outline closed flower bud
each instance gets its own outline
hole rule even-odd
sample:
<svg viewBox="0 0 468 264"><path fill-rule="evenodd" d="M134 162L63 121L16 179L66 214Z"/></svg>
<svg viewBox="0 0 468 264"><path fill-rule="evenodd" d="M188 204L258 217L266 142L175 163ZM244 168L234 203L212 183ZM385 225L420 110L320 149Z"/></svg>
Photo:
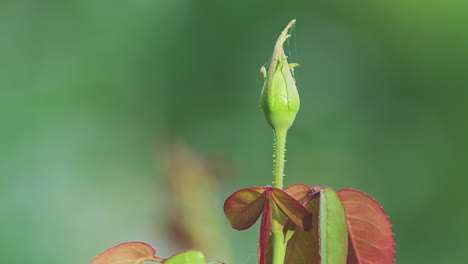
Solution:
<svg viewBox="0 0 468 264"><path fill-rule="evenodd" d="M265 80L261 95L261 101L260 106L265 115L268 122L274 130L286 130L293 124L296 115L300 107L300 101L298 92L296 87L296 83L291 70L294 67L299 65L295 63L289 64L284 51L283 45L287 38L289 37L288 32L295 21L295 19L288 24L279 37L276 43L271 62L268 71L262 65L261 72L263 73Z"/></svg>

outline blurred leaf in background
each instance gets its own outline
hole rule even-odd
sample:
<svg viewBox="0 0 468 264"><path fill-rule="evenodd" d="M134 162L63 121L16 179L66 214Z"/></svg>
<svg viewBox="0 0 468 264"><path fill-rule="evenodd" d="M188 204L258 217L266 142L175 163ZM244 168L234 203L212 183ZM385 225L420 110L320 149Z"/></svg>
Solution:
<svg viewBox="0 0 468 264"><path fill-rule="evenodd" d="M3 0L0 5L0 254L4 263L18 261L18 255L32 263L86 263L104 249L124 241L143 240L158 248L161 256L170 256L175 248L165 236L165 216L158 214L164 206L166 184L160 162L155 162L155 151L159 155L173 131L197 152L223 156L232 161L235 175L222 185L217 203L221 216L223 197L242 187L272 184L272 135L259 110L258 101L263 80L258 70L272 52L271 46L286 23L295 17L298 23L291 41L291 54L301 65L296 74L302 106L289 136L285 184L303 183L360 189L377 198L391 217L396 235L398 263L465 263L468 259L465 254L468 216L464 194L467 183L468 116L467 89L468 36L466 32L468 4L461 1L294 1L237 1L71 0L67 1ZM224 236L234 248L236 263L255 264L258 234L255 230L239 232L230 229Z"/></svg>
<svg viewBox="0 0 468 264"><path fill-rule="evenodd" d="M166 202L166 208L162 211L166 221L165 225L169 228L167 234L174 244L177 251L195 248L202 251L212 259L220 259L232 264L232 247L225 235L230 227L225 225L225 217L219 213L218 201L223 198L219 196L220 188L226 175L230 175L227 164L219 157L206 157L193 151L180 139L168 140L168 147L160 154L160 159L164 165L164 175L168 184L165 194L166 199L157 202Z"/></svg>

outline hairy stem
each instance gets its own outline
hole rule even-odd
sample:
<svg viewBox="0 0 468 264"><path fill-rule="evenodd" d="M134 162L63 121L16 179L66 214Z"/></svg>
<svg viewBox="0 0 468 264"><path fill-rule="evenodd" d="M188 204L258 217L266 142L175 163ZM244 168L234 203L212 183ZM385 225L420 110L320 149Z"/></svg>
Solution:
<svg viewBox="0 0 468 264"><path fill-rule="evenodd" d="M285 158L285 151L286 141L287 129L276 129L275 132L275 176L274 187L277 188L282 189L283 187L284 168Z"/></svg>
<svg viewBox="0 0 468 264"><path fill-rule="evenodd" d="M282 216L280 210L275 206L273 210L273 215L272 213L273 218L271 230L271 237L273 246L272 263L273 264L284 264L285 257L286 253L286 243L283 231L283 225L278 221L280 220Z"/></svg>
<svg viewBox="0 0 468 264"><path fill-rule="evenodd" d="M284 217L279 209L274 205L272 215L272 223L271 230L273 247L273 251L272 258L273 256L272 264L284 264L284 262L286 251L286 243L283 231L283 227L281 223ZM274 187L281 189L283 189L284 166L285 160L285 149L286 141L287 129L275 129L275 176Z"/></svg>

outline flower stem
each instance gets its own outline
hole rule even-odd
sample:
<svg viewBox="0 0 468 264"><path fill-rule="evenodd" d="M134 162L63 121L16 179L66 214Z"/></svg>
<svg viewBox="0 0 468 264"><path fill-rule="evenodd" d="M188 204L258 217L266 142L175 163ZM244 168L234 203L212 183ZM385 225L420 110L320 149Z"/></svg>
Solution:
<svg viewBox="0 0 468 264"><path fill-rule="evenodd" d="M272 215L272 224L271 229L273 248L272 260L272 264L284 264L285 257L286 251L286 243L283 231L283 226L281 223L284 217L279 209L274 204ZM275 129L275 178L274 187L276 188L283 189L284 166L285 160L285 147L286 143L287 129Z"/></svg>
<svg viewBox="0 0 468 264"><path fill-rule="evenodd" d="M276 129L275 132L275 176L274 187L276 188L283 189L284 166L285 160L285 149L286 143L287 129Z"/></svg>

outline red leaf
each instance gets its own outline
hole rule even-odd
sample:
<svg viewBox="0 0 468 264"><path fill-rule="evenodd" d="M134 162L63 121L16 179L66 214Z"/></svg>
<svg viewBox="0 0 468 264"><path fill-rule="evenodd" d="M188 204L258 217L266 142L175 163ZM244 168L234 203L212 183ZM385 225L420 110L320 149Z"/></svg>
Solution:
<svg viewBox="0 0 468 264"><path fill-rule="evenodd" d="M276 188L271 188L272 196L273 200L281 211L297 226L301 229L306 230L310 230L311 226L312 213L303 205L297 200L283 190Z"/></svg>
<svg viewBox="0 0 468 264"><path fill-rule="evenodd" d="M303 184L292 184L283 190L294 198L302 203L312 194L313 194L313 191L311 187L307 185Z"/></svg>
<svg viewBox="0 0 468 264"><path fill-rule="evenodd" d="M264 206L261 224L260 235L259 247L258 256L259 260L259 264L265 264L267 263L267 259L268 243L270 234L271 224L271 200L270 202L271 187L266 187L266 198L264 202Z"/></svg>
<svg viewBox="0 0 468 264"><path fill-rule="evenodd" d="M239 190L235 192L228 197L224 205L224 210L226 215L230 222L232 227L238 230L244 230L252 226L262 213L258 255L260 264L267 264L270 231L271 227L272 203L273 201L285 215L300 228L308 230L311 226L311 214L304 205L289 194L281 189L269 187L253 187ZM289 190L299 196L303 196L308 193L313 191L305 185L296 185Z"/></svg>
<svg viewBox="0 0 468 264"><path fill-rule="evenodd" d="M252 187L250 188L245 188L237 191L230 195L226 200L224 206L224 211L231 224L234 229L240 230L244 230L249 228L256 222L263 210L265 203L265 188L261 187Z"/></svg>
<svg viewBox="0 0 468 264"><path fill-rule="evenodd" d="M314 193L318 192L323 189L328 187L323 187L319 185L314 185L312 188Z"/></svg>
<svg viewBox="0 0 468 264"><path fill-rule="evenodd" d="M155 256L156 252L151 246L145 243L141 242L126 242L117 245L108 249L100 254L94 259L89 264L137 264L142 263L146 261L150 261L161 262L165 260L161 258L158 258Z"/></svg>
<svg viewBox="0 0 468 264"><path fill-rule="evenodd" d="M338 190L338 194L342 202L346 212L349 232L349 243L347 264L365 264L370 263L387 264L391 264L395 263L395 241L391 223L387 215L380 204L373 198L366 194L357 190L350 189Z"/></svg>

